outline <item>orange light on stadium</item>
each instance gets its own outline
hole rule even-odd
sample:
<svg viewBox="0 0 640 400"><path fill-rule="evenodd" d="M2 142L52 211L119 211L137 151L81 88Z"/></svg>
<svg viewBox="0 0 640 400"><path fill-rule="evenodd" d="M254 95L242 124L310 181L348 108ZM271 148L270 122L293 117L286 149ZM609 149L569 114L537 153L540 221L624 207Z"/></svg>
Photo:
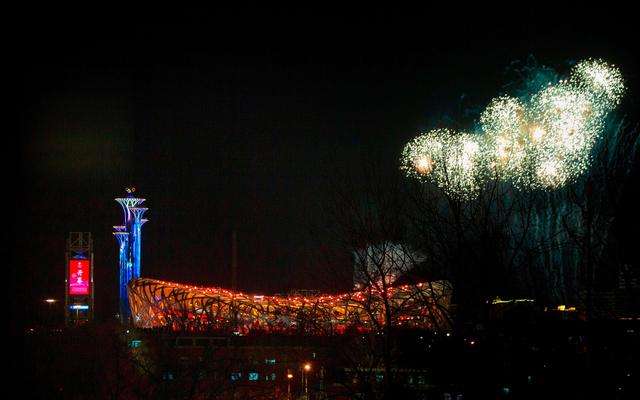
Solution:
<svg viewBox="0 0 640 400"><path fill-rule="evenodd" d="M205 332L210 330L224 331L230 328L225 323L236 316L231 305L234 301L241 313L236 317L244 322L236 329L237 335L246 334L251 331L278 333L298 332L297 325L282 322L283 316L289 316L292 321L298 313L304 313L315 320L322 329L308 329L304 333L329 335L342 334L347 327L354 327L368 331L373 324L371 318L382 319L382 315L368 315L361 305L364 300L379 304L382 300L381 292L374 287L369 292L357 291L333 295L287 296L273 296L246 294L216 287L201 287L143 278L139 278L132 282L129 288L131 308L135 325L140 328L169 328L176 331L181 330ZM429 327L431 323L426 320L414 320L410 318L414 313L430 314L438 311L429 304L415 300L429 296L432 291L437 293L442 306L447 307L450 291L448 283L443 281L419 285L403 285L385 291L392 304L401 306L400 314L404 318L402 324L420 327ZM302 362L299 366L304 372L304 365L311 362ZM204 305L217 303L217 307Z"/></svg>
<svg viewBox="0 0 640 400"><path fill-rule="evenodd" d="M293 374L292 373L288 373L287 376L288 379L292 379L293 378Z"/></svg>
<svg viewBox="0 0 640 400"><path fill-rule="evenodd" d="M304 366L304 370L308 372L309 371L311 370L311 365L310 363L306 363Z"/></svg>

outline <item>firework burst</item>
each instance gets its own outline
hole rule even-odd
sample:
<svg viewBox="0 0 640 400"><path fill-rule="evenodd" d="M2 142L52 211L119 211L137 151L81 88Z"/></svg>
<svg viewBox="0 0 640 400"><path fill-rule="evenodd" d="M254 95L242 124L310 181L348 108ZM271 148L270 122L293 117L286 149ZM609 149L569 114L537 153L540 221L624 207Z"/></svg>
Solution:
<svg viewBox="0 0 640 400"><path fill-rule="evenodd" d="M450 195L463 198L471 196L478 190L481 183L483 169L480 165L486 158L483 154L485 150L482 146L482 142L477 135L466 133L459 133L446 129L440 129L431 131L417 137L406 146L403 153L404 162L402 168L408 175L422 180L433 181Z"/></svg>
<svg viewBox="0 0 640 400"><path fill-rule="evenodd" d="M573 68L568 79L549 85L525 99L503 96L493 99L480 116L480 132L476 134L463 133L447 129L436 129L420 135L407 144L403 150L401 167L408 176L434 183L450 195L463 199L474 198L486 177L493 176L510 183L520 190L553 190L563 186L584 174L589 168L591 151L604 130L604 119L609 112L618 105L624 93L624 84L620 70L600 60L587 60L579 63Z"/></svg>

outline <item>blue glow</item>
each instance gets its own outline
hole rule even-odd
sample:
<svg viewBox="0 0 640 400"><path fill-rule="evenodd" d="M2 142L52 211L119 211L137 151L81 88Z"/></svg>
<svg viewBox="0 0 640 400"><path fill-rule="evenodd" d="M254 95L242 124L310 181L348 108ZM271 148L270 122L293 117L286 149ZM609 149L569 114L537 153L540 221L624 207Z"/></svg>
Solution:
<svg viewBox="0 0 640 400"><path fill-rule="evenodd" d="M89 306L87 305L83 305L75 304L70 306L70 309L75 310L88 310L89 308Z"/></svg>
<svg viewBox="0 0 640 400"><path fill-rule="evenodd" d="M127 189L128 195L124 198L116 198L115 200L120 204L123 209L124 215L124 225L114 226L114 235L117 238L119 246L119 309L122 322L129 322L131 315L127 289L127 285L133 279L138 279L141 275L142 254L141 250L142 236L141 227L147 220L142 218L148 208L137 207L146 200L142 198L133 197L134 190Z"/></svg>

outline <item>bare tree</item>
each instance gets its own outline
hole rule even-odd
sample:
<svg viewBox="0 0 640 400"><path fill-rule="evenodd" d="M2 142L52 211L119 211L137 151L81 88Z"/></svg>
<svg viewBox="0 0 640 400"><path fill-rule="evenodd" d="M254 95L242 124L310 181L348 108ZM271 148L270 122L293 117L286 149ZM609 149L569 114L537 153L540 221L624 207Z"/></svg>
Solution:
<svg viewBox="0 0 640 400"><path fill-rule="evenodd" d="M612 258L611 254L618 254L613 247L617 244L612 237L613 225L618 214L624 189L629 185L634 183L629 181L632 168L639 161L638 154L640 139L637 126L629 126L622 120L610 121L610 128L598 144L594 152L592 167L583 180L572 186L566 191L564 200L570 209L563 217L563 225L567 235L567 241L578 257L578 281L576 286L578 299L585 307L587 319L593 318L595 312L594 289L599 268L618 268L621 260Z"/></svg>
<svg viewBox="0 0 640 400"><path fill-rule="evenodd" d="M363 176L355 179L345 176L334 176L327 191L328 198L323 205L325 219L320 236L330 243L325 254L328 258L324 276L337 281L353 281L354 291L350 298L353 309L352 318L361 320L353 324L362 328L345 337L342 355L352 374L352 379L348 379L343 383L353 395L362 398L386 398L393 395L393 388L400 384L396 373L398 369L395 332L405 327L429 328L435 330L448 329L450 320L448 305L451 289L447 281L430 282L425 280L432 277L416 275L417 265L423 262L424 257L410 245L411 216L406 188L398 171L381 172L372 161L363 172ZM351 255L351 263L338 271L334 261L336 254Z"/></svg>

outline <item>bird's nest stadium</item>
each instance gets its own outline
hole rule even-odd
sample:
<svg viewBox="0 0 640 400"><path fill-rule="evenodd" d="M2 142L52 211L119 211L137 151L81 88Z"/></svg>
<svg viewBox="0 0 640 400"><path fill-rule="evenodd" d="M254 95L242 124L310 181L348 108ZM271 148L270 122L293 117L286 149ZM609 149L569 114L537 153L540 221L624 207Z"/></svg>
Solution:
<svg viewBox="0 0 640 400"><path fill-rule="evenodd" d="M142 328L189 332L211 332L248 334L256 332L313 335L333 335L351 332L364 333L386 325L401 328L433 329L447 324L446 313L451 298L451 288L447 281L438 281L387 287L384 291L369 287L362 290L333 295L283 296L250 295L221 288L193 286L145 278L130 280L128 287L128 297L134 326Z"/></svg>

